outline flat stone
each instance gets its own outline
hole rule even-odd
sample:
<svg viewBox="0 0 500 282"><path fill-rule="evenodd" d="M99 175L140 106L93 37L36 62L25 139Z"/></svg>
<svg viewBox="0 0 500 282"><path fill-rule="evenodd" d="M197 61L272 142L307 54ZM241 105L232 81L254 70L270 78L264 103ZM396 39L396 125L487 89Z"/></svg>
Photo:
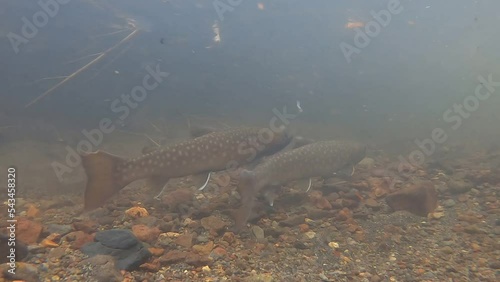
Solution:
<svg viewBox="0 0 500 282"><path fill-rule="evenodd" d="M111 230L101 231L96 233L95 237L95 241L97 241L107 247L117 249L127 249L134 246L140 242L138 240L131 231L123 229L113 229Z"/></svg>
<svg viewBox="0 0 500 282"><path fill-rule="evenodd" d="M437 205L437 193L434 186L431 182L422 182L412 186L393 193L389 195L387 195L386 200L387 204L395 211L404 210L412 213L416 215L425 217L436 209Z"/></svg>
<svg viewBox="0 0 500 282"><path fill-rule="evenodd" d="M96 233L95 238L96 242L88 243L81 248L81 251L87 255L91 256L102 255L110 255L114 257L116 261L116 267L121 270L133 270L137 268L148 259L152 255L146 247L128 230L118 229L103 231Z"/></svg>

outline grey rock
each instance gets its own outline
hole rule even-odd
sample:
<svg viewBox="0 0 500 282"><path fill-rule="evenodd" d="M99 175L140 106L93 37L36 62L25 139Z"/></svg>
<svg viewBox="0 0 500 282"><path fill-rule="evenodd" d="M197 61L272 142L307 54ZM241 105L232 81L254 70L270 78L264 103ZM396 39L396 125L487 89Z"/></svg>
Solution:
<svg viewBox="0 0 500 282"><path fill-rule="evenodd" d="M152 254L147 250L146 246L135 237L129 230L119 229L110 230L97 232L95 236L95 242L89 243L80 248L82 252L89 256L104 255L112 255L116 260L116 267L121 270L132 270L137 268L149 258Z"/></svg>

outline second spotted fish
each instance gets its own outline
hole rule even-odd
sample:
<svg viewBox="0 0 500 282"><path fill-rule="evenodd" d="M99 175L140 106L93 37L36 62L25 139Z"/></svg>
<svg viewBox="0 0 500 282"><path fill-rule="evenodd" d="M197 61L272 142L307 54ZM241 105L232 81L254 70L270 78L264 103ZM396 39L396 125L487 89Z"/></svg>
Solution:
<svg viewBox="0 0 500 282"><path fill-rule="evenodd" d="M322 141L302 146L296 149L279 153L270 157L255 167L252 171L248 170L243 170L240 175L240 183L238 188L241 198L241 206L235 215L235 230L238 231L245 225L253 209L256 197L267 190L284 185L291 181L305 179L312 177L330 177L340 170L351 168L363 159L366 153L366 146L358 143L347 141Z"/></svg>

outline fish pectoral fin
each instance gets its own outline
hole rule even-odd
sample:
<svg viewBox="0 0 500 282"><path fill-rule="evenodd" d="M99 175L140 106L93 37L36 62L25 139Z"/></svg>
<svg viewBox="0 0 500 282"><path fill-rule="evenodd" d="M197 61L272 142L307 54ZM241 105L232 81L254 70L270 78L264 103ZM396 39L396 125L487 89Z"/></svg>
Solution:
<svg viewBox="0 0 500 282"><path fill-rule="evenodd" d="M296 186L301 187L299 188L306 187L307 187L305 191L307 193L310 189L312 186L312 178L306 178L304 179L299 180L296 182Z"/></svg>
<svg viewBox="0 0 500 282"><path fill-rule="evenodd" d="M169 178L164 176L152 176L146 180L146 186L154 193L159 193L153 198L157 199L160 199L160 197L166 189Z"/></svg>
<svg viewBox="0 0 500 282"><path fill-rule="evenodd" d="M192 176L191 179L193 183L194 186L197 187L198 190L201 191L204 189L205 189L209 182L211 176L211 172L202 172L204 173L197 174Z"/></svg>

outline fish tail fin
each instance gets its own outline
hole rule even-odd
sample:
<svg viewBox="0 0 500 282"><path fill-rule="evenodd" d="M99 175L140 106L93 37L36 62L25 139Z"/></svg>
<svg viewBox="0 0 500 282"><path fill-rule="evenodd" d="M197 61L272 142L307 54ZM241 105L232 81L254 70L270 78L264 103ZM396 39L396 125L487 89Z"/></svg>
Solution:
<svg viewBox="0 0 500 282"><path fill-rule="evenodd" d="M125 184L117 179L117 175L115 174L117 166L125 162L125 160L121 158L104 152L99 151L97 152L88 154L81 156L83 166L87 175L87 184L84 196L84 210L91 210L101 206L110 198L127 184Z"/></svg>
<svg viewBox="0 0 500 282"><path fill-rule="evenodd" d="M238 189L241 199L241 205L239 209L235 211L234 215L234 219L235 223L234 230L238 232L245 226L250 216L255 203L255 198L257 194L256 179L255 173L251 171L247 170L243 170L240 174Z"/></svg>

